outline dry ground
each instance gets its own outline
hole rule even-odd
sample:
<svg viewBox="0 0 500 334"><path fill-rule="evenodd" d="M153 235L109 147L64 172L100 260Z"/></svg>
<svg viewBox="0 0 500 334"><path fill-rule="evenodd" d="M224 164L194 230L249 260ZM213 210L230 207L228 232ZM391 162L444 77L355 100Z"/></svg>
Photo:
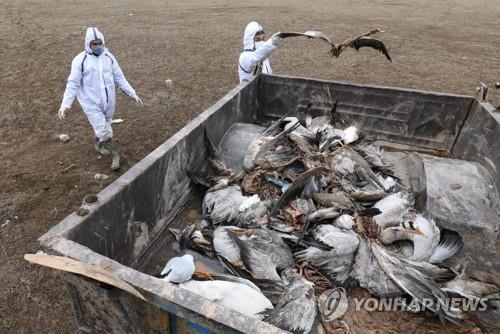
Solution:
<svg viewBox="0 0 500 334"><path fill-rule="evenodd" d="M188 0L98 1L2 0L0 8L0 333L75 333L71 307L61 280L55 272L24 263L22 254L37 251L36 239L77 207L85 194L99 191L120 174L112 174L110 181L100 182L93 179L95 173L109 173L107 160L98 158L92 147L92 132L77 103L63 122L56 119L72 58L82 50L85 26L96 25L104 32L108 46L118 59L128 79L143 99L144 105L138 106L122 95L118 96L116 117L125 119L125 123L115 127L116 138L125 159L123 172L142 158L237 84L236 60L241 50L242 31L247 22L255 19L261 22L268 32L291 30L322 30L337 39L343 39L375 27L383 27L388 31L382 37L389 47L394 63L390 63L370 49L357 54L349 50L339 59L329 59L325 44L298 39L286 41L272 57L273 68L276 73L297 75L361 83L398 86L471 94L477 81L496 82L500 50L500 32L497 27L500 2L488 0L371 0L257 1L253 2ZM373 332L385 332L387 323L368 322ZM68 133L73 139L64 145L54 138L58 133ZM403 321L413 317L417 323L427 323L429 318L420 316L405 316ZM164 80L173 79L173 88L166 87ZM403 330L400 324L392 326L395 331ZM74 164L73 168L64 174L64 169Z"/></svg>

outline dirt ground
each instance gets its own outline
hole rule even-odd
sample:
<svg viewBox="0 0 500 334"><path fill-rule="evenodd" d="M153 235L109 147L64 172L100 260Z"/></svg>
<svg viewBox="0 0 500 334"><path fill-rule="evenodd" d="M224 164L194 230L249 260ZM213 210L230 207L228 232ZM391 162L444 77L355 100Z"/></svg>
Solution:
<svg viewBox="0 0 500 334"><path fill-rule="evenodd" d="M368 0L354 4L348 0L281 1L275 2L261 0L251 2L186 0L96 1L3 0L0 12L0 216L0 333L75 333L76 329L68 297L58 273L25 263L23 254L37 251L36 239L78 206L85 194L98 192L237 84L236 60L242 48L242 34L245 24L251 20L258 20L268 32L322 30L338 41L376 27L383 27L387 32L381 36L388 46L393 59L392 65L373 50L347 51L338 60L327 56L328 47L318 42L297 39L285 41L271 59L275 73L371 84L419 88L472 95L477 82L483 81L492 86L499 77L497 71L500 60L500 32L497 28L500 2L487 0ZM116 139L125 161L120 173L110 173L108 160L97 156L93 148L93 133L76 101L63 123L56 118L72 58L82 50L85 27L95 25L104 32L107 44L120 63L127 77L145 103L141 106L118 93L116 118L123 118L126 122L114 127ZM378 333L409 330L402 324L413 318L415 326L431 322L437 331L447 331L439 323L421 315L385 318L383 324L368 320L367 327ZM108 181L94 181L95 172L111 175ZM66 132L72 138L63 145L55 136ZM497 105L500 101L500 95L492 90L491 98ZM173 79L173 87L166 87L165 79Z"/></svg>

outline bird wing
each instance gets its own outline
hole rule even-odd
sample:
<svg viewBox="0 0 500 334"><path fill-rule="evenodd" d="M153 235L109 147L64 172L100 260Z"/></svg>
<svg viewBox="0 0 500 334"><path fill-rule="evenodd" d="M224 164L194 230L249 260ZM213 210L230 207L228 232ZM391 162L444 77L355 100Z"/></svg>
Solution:
<svg viewBox="0 0 500 334"><path fill-rule="evenodd" d="M441 237L438 245L434 252L430 257L429 262L434 264L436 263L440 263L454 255L461 249L463 245L463 241L460 235L454 231L448 230L442 230L441 233Z"/></svg>
<svg viewBox="0 0 500 334"><path fill-rule="evenodd" d="M367 181L372 183L376 188L384 189L383 185L371 169L369 163L359 154L353 149L346 145L334 152L330 159L330 167L335 172L352 179L356 177L362 181Z"/></svg>
<svg viewBox="0 0 500 334"><path fill-rule="evenodd" d="M256 291L261 292L261 291L258 286L251 282L251 281L244 278L238 277L237 276L220 273L211 273L210 275L213 279L218 280L244 284L250 287Z"/></svg>
<svg viewBox="0 0 500 334"><path fill-rule="evenodd" d="M359 239L356 233L351 230L343 230L332 225L328 224L324 224L316 226L311 233L314 238L329 246L334 249L330 251L332 255L344 255L353 253L357 250L359 243Z"/></svg>
<svg viewBox="0 0 500 334"><path fill-rule="evenodd" d="M262 167L267 169L271 168L275 169L285 167L300 159L300 155L298 155L296 150L292 147L288 146L284 146L278 150L270 150L264 153L255 160L255 164Z"/></svg>
<svg viewBox="0 0 500 334"><path fill-rule="evenodd" d="M290 185L288 188L281 196L274 206L270 214L272 216L276 215L279 209L281 208L296 197L299 196L303 189L309 178L320 174L326 169L323 167L316 167L300 174Z"/></svg>
<svg viewBox="0 0 500 334"><path fill-rule="evenodd" d="M272 324L284 330L294 333L309 333L314 323L316 315L316 300L314 297L314 293L304 286L300 286L300 287L290 290L273 310L268 310L261 313L264 317L264 321Z"/></svg>
<svg viewBox="0 0 500 334"><path fill-rule="evenodd" d="M243 284L239 282L233 282L224 280L200 281L192 280L188 282L180 284L179 287L213 301L217 301L226 307L243 314L257 318L260 318L259 313L263 312L268 309L272 309L273 307L271 303L261 292L256 290L247 284Z"/></svg>
<svg viewBox="0 0 500 334"><path fill-rule="evenodd" d="M246 241L242 240L238 237L232 236L240 252L242 260L245 266L251 273L254 278L262 279L277 280L277 281L282 280L276 270L276 264L272 262L272 259L265 253L255 248Z"/></svg>
<svg viewBox="0 0 500 334"><path fill-rule="evenodd" d="M364 33L352 38L346 40L339 45L345 46L349 46L355 41L359 39L373 35L380 32L385 32L379 29L373 29L369 31L365 33Z"/></svg>
<svg viewBox="0 0 500 334"><path fill-rule="evenodd" d="M225 188L212 192L207 192L203 200L203 204L204 212L208 212L210 218L214 224L230 223L237 219L240 213L238 210L241 204L246 198L241 192L241 188L237 185L232 185Z"/></svg>
<svg viewBox="0 0 500 334"><path fill-rule="evenodd" d="M160 274L161 275L170 275L174 267L178 264L180 259L178 258L171 258L166 264Z"/></svg>
<svg viewBox="0 0 500 334"><path fill-rule="evenodd" d="M283 39L291 37L300 37L317 38L329 43L329 44L333 44L333 43L329 37L325 34L319 31L307 31L303 33L301 32L280 32L279 37L283 38Z"/></svg>
<svg viewBox="0 0 500 334"><path fill-rule="evenodd" d="M176 257L169 260L162 271L160 275L166 275L165 280L171 282L181 282L190 279L194 272L194 264L188 260L184 258L180 257Z"/></svg>
<svg viewBox="0 0 500 334"><path fill-rule="evenodd" d="M351 47L359 51L360 48L367 47L373 48L380 52L384 54L387 59L391 62L392 62L392 60L384 43L380 40L375 38L369 37L361 37L359 38L354 40L348 45Z"/></svg>
<svg viewBox="0 0 500 334"><path fill-rule="evenodd" d="M266 142L265 143L260 149L256 157L257 158L261 155L266 152L278 142L284 138L289 134L302 125L298 122L293 125L288 128L288 129L284 130L276 135Z"/></svg>
<svg viewBox="0 0 500 334"><path fill-rule="evenodd" d="M447 295L430 276L423 271L418 264L413 261L402 258L391 254L391 253L375 243L371 243L371 248L374 255L382 269L400 288L418 301L420 305L424 305L428 309L439 315L441 319L446 319L453 322L457 322L456 319L461 317L460 311L453 310L446 307L447 299Z"/></svg>

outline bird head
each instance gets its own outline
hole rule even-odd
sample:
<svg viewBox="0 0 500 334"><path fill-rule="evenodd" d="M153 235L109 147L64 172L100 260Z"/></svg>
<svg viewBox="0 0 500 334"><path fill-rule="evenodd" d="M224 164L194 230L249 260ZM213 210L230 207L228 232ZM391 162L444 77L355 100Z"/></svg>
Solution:
<svg viewBox="0 0 500 334"><path fill-rule="evenodd" d="M201 231L197 230L196 230L191 234L190 238L192 241L198 244L205 245L209 245L211 244L203 235Z"/></svg>

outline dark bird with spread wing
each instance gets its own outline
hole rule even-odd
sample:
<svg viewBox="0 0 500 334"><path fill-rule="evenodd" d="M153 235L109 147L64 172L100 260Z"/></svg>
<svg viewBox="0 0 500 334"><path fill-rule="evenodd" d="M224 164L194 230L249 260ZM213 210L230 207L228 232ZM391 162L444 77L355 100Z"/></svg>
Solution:
<svg viewBox="0 0 500 334"><path fill-rule="evenodd" d="M332 42L330 38L323 33L319 31L308 31L303 33L297 32L283 32L279 35L281 38L298 37L302 36L310 38L318 38L330 44L332 49L330 50L332 57L339 57L342 52L346 49L350 47L356 49L358 52L360 48L367 47L371 47L384 54L387 59L391 62L393 62L389 54L385 45L381 40L371 37L370 36L383 31L379 29L374 29L370 31L360 35L353 38L348 39L338 44Z"/></svg>

